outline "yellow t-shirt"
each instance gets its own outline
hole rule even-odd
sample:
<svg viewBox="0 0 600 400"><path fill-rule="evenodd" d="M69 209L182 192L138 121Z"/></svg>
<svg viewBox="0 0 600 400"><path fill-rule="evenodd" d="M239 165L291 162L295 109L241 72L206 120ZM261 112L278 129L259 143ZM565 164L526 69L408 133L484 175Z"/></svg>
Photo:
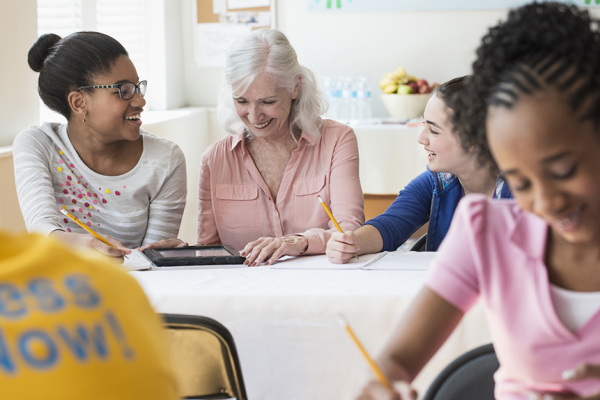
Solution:
<svg viewBox="0 0 600 400"><path fill-rule="evenodd" d="M0 399L59 399L63 400L126 399L177 399L177 385L167 351L165 338L159 319L136 281L117 266L92 254L74 252L50 238L34 235L15 236L0 232Z"/></svg>

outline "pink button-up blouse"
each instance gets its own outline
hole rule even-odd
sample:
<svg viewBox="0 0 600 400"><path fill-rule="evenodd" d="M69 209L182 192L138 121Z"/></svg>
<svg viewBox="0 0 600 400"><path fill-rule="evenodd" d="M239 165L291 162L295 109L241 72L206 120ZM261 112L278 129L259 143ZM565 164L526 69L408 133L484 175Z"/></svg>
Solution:
<svg viewBox="0 0 600 400"><path fill-rule="evenodd" d="M600 310L575 332L571 332L558 317L552 300L548 272L545 262L548 231L548 226L544 220L519 208L514 200L491 200L480 194L471 194L464 198L458 206L449 231L432 263L426 285L461 311L467 312L478 299L483 302L496 353L501 366L495 374L495 398L499 400L528 400L530 391L565 393L569 392L586 397L600 389L600 382L596 379L569 381L562 378L563 371L574 368L581 363L600 364Z"/></svg>
<svg viewBox="0 0 600 400"><path fill-rule="evenodd" d="M355 230L364 223L364 202L359 177L359 160L356 136L350 127L330 120L324 120L318 137L312 137L303 131L298 143L298 148L293 151L282 180L275 203L272 199L269 188L260 174L246 148L243 134L222 138L203 153L200 171L198 199L199 204L197 241L199 245L230 244L240 251L250 242L262 237L279 237L292 234L302 235L308 239L308 247L305 254L319 254L325 252L327 241L336 229L317 199L318 194L325 201L343 230Z"/></svg>

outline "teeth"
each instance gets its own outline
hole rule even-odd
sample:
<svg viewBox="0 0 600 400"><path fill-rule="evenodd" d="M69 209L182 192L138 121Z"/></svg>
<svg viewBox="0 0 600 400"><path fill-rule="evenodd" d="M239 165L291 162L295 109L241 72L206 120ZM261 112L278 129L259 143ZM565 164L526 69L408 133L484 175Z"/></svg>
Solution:
<svg viewBox="0 0 600 400"><path fill-rule="evenodd" d="M254 125L256 128L262 128L268 125L271 121L272 120L270 120L266 121L266 122L262 124Z"/></svg>
<svg viewBox="0 0 600 400"><path fill-rule="evenodd" d="M563 227L567 226L575 220L580 215L582 210L580 209L574 213L567 218L565 218L561 220L556 223L559 227Z"/></svg>
<svg viewBox="0 0 600 400"><path fill-rule="evenodd" d="M141 117L139 113L138 115L134 115L126 117L125 119L130 120L139 120Z"/></svg>

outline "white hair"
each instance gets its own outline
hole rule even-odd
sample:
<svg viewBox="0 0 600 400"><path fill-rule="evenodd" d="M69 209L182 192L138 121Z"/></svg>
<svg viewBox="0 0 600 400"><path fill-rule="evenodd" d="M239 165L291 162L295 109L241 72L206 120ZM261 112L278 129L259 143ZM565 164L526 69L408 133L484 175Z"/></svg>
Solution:
<svg viewBox="0 0 600 400"><path fill-rule="evenodd" d="M294 141L298 139L303 130L310 135L316 137L320 134L322 120L320 116L326 112L328 105L325 96L318 88L314 74L307 68L299 65L295 51L284 34L277 30L261 29L252 32L236 40L227 53L224 71L225 80L220 86L217 110L219 119L226 131L233 135L246 131L246 137L251 138L251 130L242 121L237 114L234 107L233 98L241 97L255 79L263 75L275 80L278 86L292 93L297 85L298 78L301 78L299 94L292 102L289 119L289 128Z"/></svg>

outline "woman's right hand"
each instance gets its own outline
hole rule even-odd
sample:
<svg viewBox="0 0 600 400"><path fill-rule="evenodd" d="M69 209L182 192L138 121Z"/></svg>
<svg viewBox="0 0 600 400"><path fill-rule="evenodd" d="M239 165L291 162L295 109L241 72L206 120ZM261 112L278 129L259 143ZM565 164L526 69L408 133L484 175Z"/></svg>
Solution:
<svg viewBox="0 0 600 400"><path fill-rule="evenodd" d="M126 248L121 242L107 235L99 235L116 247L112 247L106 244L92 235L85 233L70 233L62 231L54 231L51 235L68 244L80 247L91 248L109 257L115 258L117 260L121 263L123 262L123 256L131 253L131 250Z"/></svg>
<svg viewBox="0 0 600 400"><path fill-rule="evenodd" d="M352 231L348 231L344 233L338 232L334 232L327 243L326 254L331 263L340 264L347 263L360 249L357 244L355 238L355 233Z"/></svg>
<svg viewBox="0 0 600 400"><path fill-rule="evenodd" d="M417 393L408 383L400 381L393 384L394 389L392 392L378 380L373 380L367 383L357 398L357 400L417 400Z"/></svg>

